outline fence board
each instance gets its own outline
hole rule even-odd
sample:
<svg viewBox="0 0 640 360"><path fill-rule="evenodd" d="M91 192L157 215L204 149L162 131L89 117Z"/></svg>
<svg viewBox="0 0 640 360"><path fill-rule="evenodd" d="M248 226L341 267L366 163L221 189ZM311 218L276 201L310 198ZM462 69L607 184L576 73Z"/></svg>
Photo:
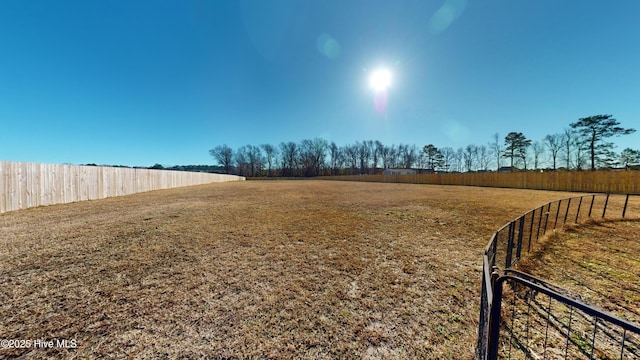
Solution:
<svg viewBox="0 0 640 360"><path fill-rule="evenodd" d="M0 161L0 213L15 210L39 206L56 204L126 195L148 191L218 182L235 181L245 180L246 178L232 175L148 169L139 169L93 166L86 166Z"/></svg>

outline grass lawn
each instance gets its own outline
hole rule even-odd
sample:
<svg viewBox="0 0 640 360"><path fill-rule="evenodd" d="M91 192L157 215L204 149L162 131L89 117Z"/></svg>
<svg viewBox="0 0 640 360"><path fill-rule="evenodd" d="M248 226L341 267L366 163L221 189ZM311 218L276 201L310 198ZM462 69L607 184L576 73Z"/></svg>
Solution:
<svg viewBox="0 0 640 360"><path fill-rule="evenodd" d="M24 356L31 358L299 358L308 359L356 358L375 359L398 358L473 358L476 343L482 252L492 233L509 220L550 200L578 195L545 191L446 186L322 181L255 181L223 183L151 192L109 199L28 209L0 215L0 339L74 340L77 347L0 349L0 358Z"/></svg>

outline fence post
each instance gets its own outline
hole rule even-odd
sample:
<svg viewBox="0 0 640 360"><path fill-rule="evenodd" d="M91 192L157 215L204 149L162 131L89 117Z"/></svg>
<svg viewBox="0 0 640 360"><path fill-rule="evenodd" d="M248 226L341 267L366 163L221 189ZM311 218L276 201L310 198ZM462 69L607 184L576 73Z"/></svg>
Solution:
<svg viewBox="0 0 640 360"><path fill-rule="evenodd" d="M595 195L592 195L592 197L591 204L589 209L588 218L592 217L591 216L592 211L595 199Z"/></svg>
<svg viewBox="0 0 640 360"><path fill-rule="evenodd" d="M581 205L583 198L583 196L581 196L579 202L576 215L575 223L577 224L579 219L580 209L581 209Z"/></svg>
<svg viewBox="0 0 640 360"><path fill-rule="evenodd" d="M528 245L527 252L530 252L530 247L532 239L533 227L535 219L535 215L536 209L534 209L531 216L531 222L529 232L529 240Z"/></svg>
<svg viewBox="0 0 640 360"><path fill-rule="evenodd" d="M514 242L514 222L516 221L512 221L509 225L507 249L505 265L505 268L510 268L511 266L512 254Z"/></svg>
<svg viewBox="0 0 640 360"><path fill-rule="evenodd" d="M536 240L538 240L539 239L540 231L542 223L542 217L544 213L544 205L538 209L540 209L540 215L537 228Z"/></svg>
<svg viewBox="0 0 640 360"><path fill-rule="evenodd" d="M523 214L520 219L519 227L518 240L516 254L517 260L519 260L521 256L521 252L523 237L524 223L525 217Z"/></svg>
<svg viewBox="0 0 640 360"><path fill-rule="evenodd" d="M549 215L550 215L550 211L551 203L549 203L547 207L547 211L545 213L545 222L544 226L543 235L546 234L547 227Z"/></svg>
<svg viewBox="0 0 640 360"><path fill-rule="evenodd" d="M567 208L565 213L564 222L563 220L563 225L565 225L567 220L570 207L571 201L572 198L569 198L568 201Z"/></svg>
<svg viewBox="0 0 640 360"><path fill-rule="evenodd" d="M487 351L486 345L488 340L485 336L486 331L485 331L487 316L486 312L489 304L488 301L488 291L486 283L489 280L485 278L485 269L483 264L482 277L481 294L480 311L478 333L478 338L476 348L476 359L486 359Z"/></svg>
<svg viewBox="0 0 640 360"><path fill-rule="evenodd" d="M622 214L622 218L626 217L625 216L628 203L629 198L629 194L627 194L626 197L624 205Z"/></svg>
<svg viewBox="0 0 640 360"><path fill-rule="evenodd" d="M560 208L561 206L562 200L559 200L558 203L557 212L556 210L556 215L554 223L554 230L557 226L557 223L559 215Z"/></svg>
<svg viewBox="0 0 640 360"><path fill-rule="evenodd" d="M497 254L498 234L500 233L496 232L494 242L492 248L492 260L490 265L495 267Z"/></svg>
<svg viewBox="0 0 640 360"><path fill-rule="evenodd" d="M488 360L496 360L498 356L498 345L500 325L502 296L502 283L504 282L498 279L493 283L494 290L492 307L490 312L489 325L489 339Z"/></svg>
<svg viewBox="0 0 640 360"><path fill-rule="evenodd" d="M602 218L606 217L605 216L608 203L609 197L610 194L608 192L606 195L605 203L603 209Z"/></svg>

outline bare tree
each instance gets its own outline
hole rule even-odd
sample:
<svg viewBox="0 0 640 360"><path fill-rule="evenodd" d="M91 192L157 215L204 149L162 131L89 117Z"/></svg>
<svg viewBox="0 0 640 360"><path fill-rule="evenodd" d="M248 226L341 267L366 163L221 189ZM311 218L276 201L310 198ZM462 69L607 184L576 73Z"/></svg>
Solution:
<svg viewBox="0 0 640 360"><path fill-rule="evenodd" d="M390 161L389 157L390 147L383 145L381 150L380 157L381 155L382 164L384 169L390 168Z"/></svg>
<svg viewBox="0 0 640 360"><path fill-rule="evenodd" d="M518 154L518 158L517 156L518 163L521 162L523 163L523 169L526 171L528 168L529 150L530 144L528 144L520 149L519 148Z"/></svg>
<svg viewBox="0 0 640 360"><path fill-rule="evenodd" d="M341 147L339 147L337 155L337 165L338 173L340 173L340 171L346 168L346 155L343 150L345 150Z"/></svg>
<svg viewBox="0 0 640 360"><path fill-rule="evenodd" d="M552 164L554 171L557 167L557 156L563 145L564 140L565 136L564 134L555 134L551 135L547 135L544 139L544 143L550 151L552 160Z"/></svg>
<svg viewBox="0 0 640 360"><path fill-rule="evenodd" d="M563 135L563 140L562 144L563 150L563 158L566 162L566 170L571 169L571 162L573 149L576 142L577 135L575 131L571 129L565 129Z"/></svg>
<svg viewBox="0 0 640 360"><path fill-rule="evenodd" d="M282 162L282 176L294 176L294 171L297 166L298 158L298 151L299 153L298 145L294 142L288 141L290 142L282 142L280 145L280 151Z"/></svg>
<svg viewBox="0 0 640 360"><path fill-rule="evenodd" d="M381 159L384 147L380 141L376 140L373 144L372 152L373 156L373 174L376 174L377 168L379 164L380 159Z"/></svg>
<svg viewBox="0 0 640 360"><path fill-rule="evenodd" d="M463 156L464 166L467 172L471 172L474 168L475 162L475 160L477 156L477 146L472 144L470 144L464 149Z"/></svg>
<svg viewBox="0 0 640 360"><path fill-rule="evenodd" d="M534 141L532 145L533 156L534 164L533 168L536 169L540 168L539 167L540 159L541 156L544 152L544 144L539 141Z"/></svg>
<svg viewBox="0 0 640 360"><path fill-rule="evenodd" d="M351 174L355 174L356 172L357 167L358 151L358 146L356 145L346 145L344 148L344 153L346 157L347 162L351 165Z"/></svg>
<svg viewBox="0 0 640 360"><path fill-rule="evenodd" d="M272 175L272 165L277 156L277 150L273 145L269 144L262 144L261 147L264 151L265 153L265 157L268 167L268 176L271 177Z"/></svg>
<svg viewBox="0 0 640 360"><path fill-rule="evenodd" d="M336 145L335 142L331 142L329 146L330 166L332 175L337 175L340 164L340 159L342 155L342 153L341 148Z"/></svg>
<svg viewBox="0 0 640 360"><path fill-rule="evenodd" d="M328 144L326 140L321 138L315 138L312 142L312 146L311 151L312 149L313 162L315 169L315 175L317 176L321 175L322 170L325 166L326 154L328 148Z"/></svg>
<svg viewBox="0 0 640 360"><path fill-rule="evenodd" d="M495 133L493 136L493 140L489 145L492 152L496 158L496 164L498 170L501 166L501 162L500 160L502 156L503 150L501 143L499 134Z"/></svg>
<svg viewBox="0 0 640 360"><path fill-rule="evenodd" d="M382 154L383 166L385 169L397 167L396 162L396 156L397 150L394 144L390 145L392 146L383 146Z"/></svg>
<svg viewBox="0 0 640 360"><path fill-rule="evenodd" d="M249 172L250 176L255 177L259 172L261 168L264 161L261 150L259 146L254 146L249 144L245 146L246 150L246 154L249 166Z"/></svg>
<svg viewBox="0 0 640 360"><path fill-rule="evenodd" d="M301 166L304 176L313 176L315 167L313 149L313 141L309 139L306 139L301 141L298 147L299 149L299 162Z"/></svg>
<svg viewBox="0 0 640 360"><path fill-rule="evenodd" d="M446 171L452 171L452 166L453 158L455 154L455 151L450 147L445 147L440 150L442 155L442 168Z"/></svg>
<svg viewBox="0 0 640 360"><path fill-rule="evenodd" d="M566 169L573 169L582 170L587 162L587 143L584 137L574 129L565 129L563 135L561 158L566 164Z"/></svg>
<svg viewBox="0 0 640 360"><path fill-rule="evenodd" d="M231 173L231 168L233 164L233 151L228 145L224 144L225 145L217 146L209 151L210 155L215 158L219 165L224 167L226 173L229 174Z"/></svg>
<svg viewBox="0 0 640 360"><path fill-rule="evenodd" d="M419 174L421 171L427 167L427 161L426 156L423 151L418 150L416 157L416 159L414 165L417 169Z"/></svg>
<svg viewBox="0 0 640 360"><path fill-rule="evenodd" d="M406 146L402 143L398 145L397 154L397 161L398 167L402 167L406 168L404 156L406 151L405 148Z"/></svg>
<svg viewBox="0 0 640 360"><path fill-rule="evenodd" d="M371 154L370 152L370 148L367 143L367 141L363 141L362 143L356 142L356 144L358 151L358 155L360 170L359 174L366 174L367 172L367 168Z"/></svg>
<svg viewBox="0 0 640 360"><path fill-rule="evenodd" d="M491 156L492 154L490 149L485 145L479 145L481 146L477 146L476 151L479 168L481 170L487 171L489 166L489 164L491 161Z"/></svg>
<svg viewBox="0 0 640 360"><path fill-rule="evenodd" d="M314 140L306 139L301 142L299 146L299 153L300 163L305 176L316 176L321 175L322 169L325 165L326 152L328 147L327 141L321 138L315 138Z"/></svg>
<svg viewBox="0 0 640 360"><path fill-rule="evenodd" d="M464 149L461 147L456 150L456 151L453 158L454 167L456 172L462 172L464 168L464 162L463 164L464 154Z"/></svg>
<svg viewBox="0 0 640 360"><path fill-rule="evenodd" d="M400 144L398 147L403 167L408 169L412 168L416 161L417 160L418 152L416 145L406 145Z"/></svg>
<svg viewBox="0 0 640 360"><path fill-rule="evenodd" d="M399 151L398 147L394 144L392 144L390 148L389 155L390 166L391 168L395 168L399 167L400 161Z"/></svg>
<svg viewBox="0 0 640 360"><path fill-rule="evenodd" d="M236 150L234 155L237 171L241 176L251 176L251 169L249 164L248 155L248 151L246 146L242 146Z"/></svg>

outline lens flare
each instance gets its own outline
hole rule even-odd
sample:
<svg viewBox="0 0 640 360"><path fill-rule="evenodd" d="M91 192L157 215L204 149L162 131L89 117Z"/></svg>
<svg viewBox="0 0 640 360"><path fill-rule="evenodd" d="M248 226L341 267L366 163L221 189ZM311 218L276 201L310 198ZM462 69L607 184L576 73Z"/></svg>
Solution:
<svg viewBox="0 0 640 360"><path fill-rule="evenodd" d="M382 114L386 113L388 105L388 101L387 92L385 91L376 91L376 93L374 99L374 105L376 112Z"/></svg>
<svg viewBox="0 0 640 360"><path fill-rule="evenodd" d="M340 56L341 48L339 43L333 38L329 35L323 32L317 39L316 45L319 52L327 58L332 60L337 58Z"/></svg>

